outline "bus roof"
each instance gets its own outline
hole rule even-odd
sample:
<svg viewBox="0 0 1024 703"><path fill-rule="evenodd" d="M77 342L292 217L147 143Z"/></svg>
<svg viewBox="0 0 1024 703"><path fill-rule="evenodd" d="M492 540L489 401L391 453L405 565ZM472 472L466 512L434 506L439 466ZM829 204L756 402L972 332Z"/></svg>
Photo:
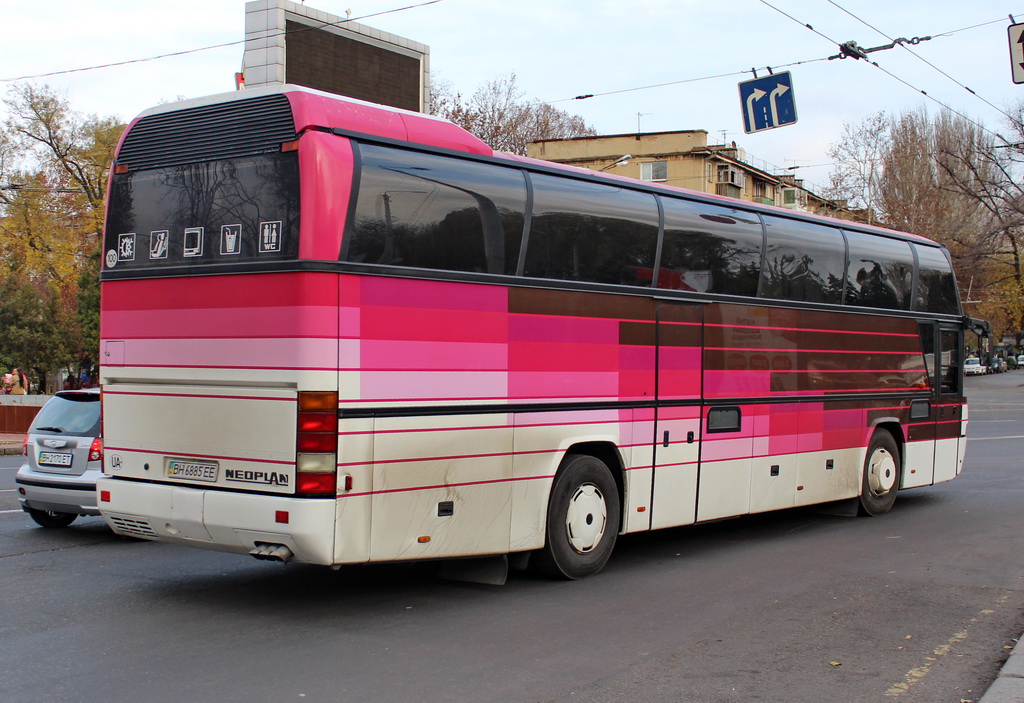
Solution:
<svg viewBox="0 0 1024 703"><path fill-rule="evenodd" d="M773 206L760 204L664 184L654 185L631 178L538 159L495 151L479 138L453 123L435 116L377 104L296 85L265 86L164 104L147 109L134 119L122 136L122 141L138 121L150 116L276 94L284 94L291 105L296 135L310 129L334 129L363 134L384 139L498 159L514 165L561 172L594 180L619 182L654 192L672 192L754 211L825 223L835 226L839 220L846 228L872 232L886 236L907 239L933 246L943 246L932 240L916 234Z"/></svg>

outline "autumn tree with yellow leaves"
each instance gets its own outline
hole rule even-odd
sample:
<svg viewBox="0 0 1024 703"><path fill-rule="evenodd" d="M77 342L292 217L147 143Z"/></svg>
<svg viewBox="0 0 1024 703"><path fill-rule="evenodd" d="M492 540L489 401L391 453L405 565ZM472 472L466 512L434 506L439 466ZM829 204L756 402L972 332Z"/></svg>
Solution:
<svg viewBox="0 0 1024 703"><path fill-rule="evenodd" d="M80 114L71 108L66 98L47 87L25 84L11 88L3 101L8 117L0 134L0 367L30 369L37 384L64 369L73 379L91 371L98 361L99 265L108 170L123 127L116 119Z"/></svg>

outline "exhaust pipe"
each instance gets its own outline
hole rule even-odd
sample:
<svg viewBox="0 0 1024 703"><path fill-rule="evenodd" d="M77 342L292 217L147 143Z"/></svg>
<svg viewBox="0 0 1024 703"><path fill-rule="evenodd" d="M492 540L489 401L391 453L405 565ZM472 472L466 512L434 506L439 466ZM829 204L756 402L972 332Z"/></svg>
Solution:
<svg viewBox="0 0 1024 703"><path fill-rule="evenodd" d="M256 542L254 549L249 552L255 559L264 560L286 562L294 556L291 550L285 545L260 542Z"/></svg>

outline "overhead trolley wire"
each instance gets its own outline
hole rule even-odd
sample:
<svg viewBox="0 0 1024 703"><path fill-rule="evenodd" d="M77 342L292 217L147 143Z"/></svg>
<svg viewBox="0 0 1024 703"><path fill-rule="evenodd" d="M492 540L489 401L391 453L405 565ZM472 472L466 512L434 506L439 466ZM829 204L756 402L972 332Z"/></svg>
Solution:
<svg viewBox="0 0 1024 703"><path fill-rule="evenodd" d="M9 78L0 78L0 83L14 82L109 68L146 62L218 49L243 44L251 39L243 39L234 41L192 49L173 52L143 58L133 59L92 66L61 70ZM283 31L258 37L260 39L266 39L328 27L336 27L351 22L427 6L439 3L444 0L427 0L417 4L371 13L354 18L346 18L336 22L322 23L316 26L306 26L299 29Z"/></svg>
<svg viewBox="0 0 1024 703"><path fill-rule="evenodd" d="M831 57L823 57L782 64L734 71L725 73L607 91L588 93L566 98L562 98L545 102L551 104L575 101L671 86L743 75L761 70L771 71L806 64L827 61ZM875 62L867 61L888 75L940 105L961 116L977 126L1005 141L1003 137L987 129L931 96L925 91L916 87L887 70L883 69ZM803 22L765 0L758 0L767 6L825 39L832 44L842 48L842 44L815 29L812 25ZM1007 21L1004 18L985 22L966 27L933 34L930 38L948 37L961 32ZM972 90L933 66L947 77L985 102L1002 114L1007 115L1004 111L989 102ZM928 62L897 40L890 39L894 45L898 44L926 63ZM854 17L888 39L883 32L854 16ZM840 6L835 6L848 14L853 15Z"/></svg>
<svg viewBox="0 0 1024 703"><path fill-rule="evenodd" d="M1007 144L1008 140L1000 134L994 132L975 120L932 96L926 91L917 87L883 67L876 62L867 59L862 50L856 58L864 58L867 62L887 75L919 93L940 106L962 118L976 127ZM763 4L830 41L837 44L842 51L844 45L838 43L816 30L812 26L797 19L781 10L765 0L758 0ZM870 27L881 34L880 30ZM998 110L1001 114L1005 114L1002 110ZM842 53L848 55L844 50ZM946 35L954 33L950 32Z"/></svg>
<svg viewBox="0 0 1024 703"><path fill-rule="evenodd" d="M581 95L569 98L563 98L547 102L551 104L592 98L651 89L663 87L743 75L750 73L752 69L746 69L725 73L662 83ZM827 57L805 60L769 67L764 67L755 70L772 70L778 68L786 68L798 65L823 61L828 61Z"/></svg>
<svg viewBox="0 0 1024 703"><path fill-rule="evenodd" d="M952 76L917 53L903 43L898 43L902 48L913 56L927 65L995 110L1009 119L1014 119L1002 109L980 95L976 91L965 85ZM890 41L895 43L897 41L884 32L840 5L833 0L826 0L831 4L854 19L876 32ZM937 35L938 36L948 36L946 35ZM1004 20L998 20L999 23Z"/></svg>

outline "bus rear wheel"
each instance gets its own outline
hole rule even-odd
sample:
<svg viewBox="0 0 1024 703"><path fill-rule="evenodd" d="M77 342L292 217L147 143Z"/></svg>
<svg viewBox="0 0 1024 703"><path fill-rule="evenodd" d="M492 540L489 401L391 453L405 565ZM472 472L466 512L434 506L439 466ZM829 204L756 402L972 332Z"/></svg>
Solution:
<svg viewBox="0 0 1024 703"><path fill-rule="evenodd" d="M545 547L534 555L533 562L541 573L554 578L577 579L594 575L604 567L611 555L620 526L620 501L617 487L610 470L602 461L588 455L568 455L554 481L547 511Z"/></svg>
<svg viewBox="0 0 1024 703"><path fill-rule="evenodd" d="M867 452L862 480L862 488L860 498L860 514L873 516L882 514L889 511L894 503L901 480L901 463L899 449L892 435L886 431L879 431L873 436Z"/></svg>

